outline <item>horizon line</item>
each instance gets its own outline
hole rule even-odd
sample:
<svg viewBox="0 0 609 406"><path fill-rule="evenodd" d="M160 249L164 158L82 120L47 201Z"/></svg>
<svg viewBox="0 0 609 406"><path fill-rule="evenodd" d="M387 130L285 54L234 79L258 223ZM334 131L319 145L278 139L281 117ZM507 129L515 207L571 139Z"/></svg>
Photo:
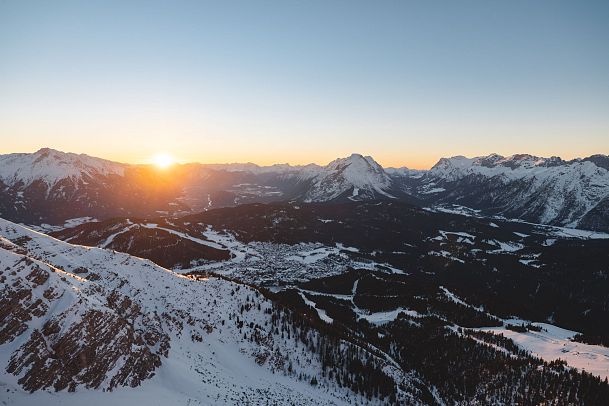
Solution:
<svg viewBox="0 0 609 406"><path fill-rule="evenodd" d="M435 161L431 166L424 168L420 168L403 165L399 166L393 165L385 165L370 155L354 152L344 156L338 156L329 162L322 164L315 162L301 163L279 162L264 164L249 161L216 162L207 162L179 159L179 157L169 154L174 160L173 164L182 165L190 165L195 164L211 166L216 165L254 165L261 168L283 165L294 167L302 167L312 165L323 167L337 159L344 159L354 155L359 155L363 157L370 157L382 167L385 169L397 169L404 168L412 170L429 170L441 160L446 159L462 157L468 159L484 158L495 155L504 158L509 158L521 155L526 155L537 158L546 159L557 158L567 162L585 159L596 155L609 156L609 154L597 153L586 156L563 159L560 155L541 156L528 153L518 153L507 155L494 152L482 155L470 156L459 154L448 156L442 156ZM44 146L30 152L0 152L0 156L12 154L33 154L45 149L67 154L84 155L89 157L101 159L119 164L132 165L154 165L153 159L154 155L142 161L127 161L109 158L84 152L80 152L66 151L52 147ZM157 153L164 153L167 151L160 151Z"/></svg>

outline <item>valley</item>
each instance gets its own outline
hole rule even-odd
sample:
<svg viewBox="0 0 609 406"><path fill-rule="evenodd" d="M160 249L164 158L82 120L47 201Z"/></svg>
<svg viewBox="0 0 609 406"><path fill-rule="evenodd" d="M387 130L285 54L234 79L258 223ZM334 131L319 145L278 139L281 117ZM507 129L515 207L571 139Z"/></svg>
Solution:
<svg viewBox="0 0 609 406"><path fill-rule="evenodd" d="M359 155L349 157L377 175L362 176L359 164L345 172L340 160L329 165L335 177L321 176L318 168L247 167L249 177L274 177L280 170L285 181L309 170L319 184L305 192L276 192L268 183L262 190L251 179L230 190L251 196L217 208L212 197L201 212L187 206L176 188L176 210L110 210L90 204L90 212L72 211L74 215L49 225L46 218L22 217L22 225L2 219L2 309L0 324L3 373L0 381L11 404L25 404L35 398L50 404L79 404L103 390L120 402L146 402L152 396L188 404L280 403L305 404L448 404L544 402L601 404L608 395L609 353L602 343L609 342L607 292L609 288L609 233L533 222L526 216L507 217L504 213L438 201L435 205L423 198L444 192L420 182L425 192L399 194L394 187L395 172L384 170ZM92 196L82 183L89 173L51 180L51 190L77 178L79 193ZM234 184L244 168L229 166L219 170ZM45 200L51 209L61 203L49 194ZM313 180L300 178L295 184L311 187ZM406 171L407 176L429 176Z"/></svg>

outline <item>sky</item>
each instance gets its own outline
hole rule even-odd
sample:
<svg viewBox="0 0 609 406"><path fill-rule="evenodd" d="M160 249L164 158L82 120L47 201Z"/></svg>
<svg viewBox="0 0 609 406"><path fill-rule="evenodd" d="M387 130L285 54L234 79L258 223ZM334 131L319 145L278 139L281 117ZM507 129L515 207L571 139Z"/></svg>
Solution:
<svg viewBox="0 0 609 406"><path fill-rule="evenodd" d="M161 151L181 162L325 163L354 152L370 155L385 166L429 167L443 156L528 153L568 159L609 152L609 1L391 1L324 0L244 1L58 1L0 0L0 153L32 152L44 146L132 163L146 162Z"/></svg>

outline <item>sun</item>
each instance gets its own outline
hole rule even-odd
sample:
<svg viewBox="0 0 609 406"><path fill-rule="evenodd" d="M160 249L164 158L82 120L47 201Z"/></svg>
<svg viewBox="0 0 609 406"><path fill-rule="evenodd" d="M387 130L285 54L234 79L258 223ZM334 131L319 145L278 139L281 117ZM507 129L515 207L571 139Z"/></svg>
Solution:
<svg viewBox="0 0 609 406"><path fill-rule="evenodd" d="M155 155L152 159L152 161L154 165L161 169L165 169L172 165L175 162L172 156L166 153L160 153Z"/></svg>

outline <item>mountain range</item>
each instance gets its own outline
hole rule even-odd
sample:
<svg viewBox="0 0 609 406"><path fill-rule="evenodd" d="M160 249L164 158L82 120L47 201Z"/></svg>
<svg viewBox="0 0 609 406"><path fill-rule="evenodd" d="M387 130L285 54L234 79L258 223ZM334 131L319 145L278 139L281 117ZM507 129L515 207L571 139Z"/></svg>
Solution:
<svg viewBox="0 0 609 406"><path fill-rule="evenodd" d="M45 148L32 154L0 155L0 403L17 405L150 404L214 405L255 404L339 405L343 404L440 405L507 404L604 405L609 395L609 304L609 236L607 232L608 158L600 155L569 161L527 155L443 158L429 171L382 167L372 157L356 154L321 165L185 164L162 169L149 165L130 165Z"/></svg>
<svg viewBox="0 0 609 406"><path fill-rule="evenodd" d="M335 160L324 166L313 164L298 166L282 164L263 167L253 164L185 164L162 170L149 165L130 165L44 148L32 154L9 154L0 156L0 213L4 218L28 224L61 224L69 219L87 217L103 220L115 216L144 216L164 214L181 214L248 203L282 201L319 202L372 201L394 200L422 206L472 209L481 215L511 218L537 223L604 231L609 230L609 157L603 154L567 161L557 157L543 158L524 154L505 157L495 154L474 158L457 157L443 158L429 170L410 170L406 168L384 168L371 157L357 154Z"/></svg>
<svg viewBox="0 0 609 406"><path fill-rule="evenodd" d="M597 343L608 338L605 320L607 235L567 234L564 230L521 223L477 218L419 209L404 203L387 201L327 204L283 203L241 205L177 218L92 222L55 233L62 241L5 220L0 220L0 353L2 401L19 406L40 402L48 405L165 403L193 405L237 404L407 404L411 405L536 403L601 405L608 397L609 350ZM185 265L180 240L217 250L202 252L201 260ZM163 232L174 237L174 243L161 244L162 257L141 243L156 247L157 237L142 230ZM123 234L130 243L113 245ZM229 252L228 257L208 257L219 252ZM164 262L175 267L173 271L157 264Z"/></svg>

